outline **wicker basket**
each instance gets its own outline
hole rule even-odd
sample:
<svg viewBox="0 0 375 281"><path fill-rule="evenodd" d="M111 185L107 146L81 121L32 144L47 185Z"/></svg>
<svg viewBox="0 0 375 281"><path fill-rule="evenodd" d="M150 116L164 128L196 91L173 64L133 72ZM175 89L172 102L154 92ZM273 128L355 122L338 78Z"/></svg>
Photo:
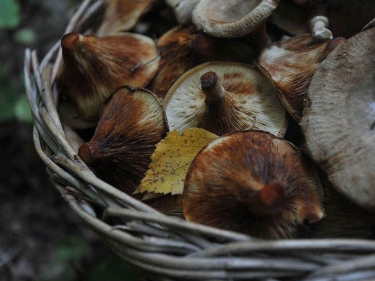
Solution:
<svg viewBox="0 0 375 281"><path fill-rule="evenodd" d="M131 264L140 269L143 275L152 280L332 280L341 281L375 280L375 241L340 239L264 241L240 234L199 225L166 216L118 190L95 176L79 158L67 140L55 106L57 97L56 89L52 87L61 61L58 42L39 64L35 51L26 50L25 69L26 90L35 124L33 134L36 151L45 164L53 184L71 207L88 227L98 234L111 249ZM65 32L82 31L85 21L104 6L102 0L85 0L73 17ZM110 225L105 221L110 217L122 222L121 225ZM103 210L102 218L96 217L93 204Z"/></svg>

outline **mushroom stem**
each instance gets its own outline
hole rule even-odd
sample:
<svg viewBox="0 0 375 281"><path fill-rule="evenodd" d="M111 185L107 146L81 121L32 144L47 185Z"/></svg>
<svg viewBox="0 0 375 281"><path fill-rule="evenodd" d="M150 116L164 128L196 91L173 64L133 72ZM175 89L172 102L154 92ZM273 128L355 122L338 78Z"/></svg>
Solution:
<svg viewBox="0 0 375 281"><path fill-rule="evenodd" d="M312 34L313 38L317 41L324 41L329 40L333 38L332 32L328 29L327 28L329 24L329 21L327 17L323 16L317 16L313 18L312 18L310 22L310 27Z"/></svg>
<svg viewBox="0 0 375 281"><path fill-rule="evenodd" d="M243 199L246 200L246 205L248 210L255 215L259 216L263 216L274 215L279 213L285 209L286 203L286 198L283 186L278 183L273 183L266 185L260 190L258 190Z"/></svg>
<svg viewBox="0 0 375 281"><path fill-rule="evenodd" d="M216 73L212 71L211 71L204 73L200 78L201 88L206 97L207 102L208 101L214 101L224 97L225 95L225 89L220 82L218 77Z"/></svg>

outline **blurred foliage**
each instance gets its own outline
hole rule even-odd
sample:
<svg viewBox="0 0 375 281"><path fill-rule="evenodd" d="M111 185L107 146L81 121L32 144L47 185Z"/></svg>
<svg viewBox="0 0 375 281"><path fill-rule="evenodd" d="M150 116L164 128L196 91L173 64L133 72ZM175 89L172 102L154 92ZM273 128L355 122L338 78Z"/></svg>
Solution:
<svg viewBox="0 0 375 281"><path fill-rule="evenodd" d="M0 69L0 122L4 122L12 119L16 119L20 121L31 122L32 120L31 113L27 99L26 94L18 95L12 84L8 81L4 71L1 67Z"/></svg>
<svg viewBox="0 0 375 281"><path fill-rule="evenodd" d="M34 43L36 39L36 35L33 29L25 28L23 29L17 30L17 31L14 36L14 38L15 42L26 45L30 45Z"/></svg>
<svg viewBox="0 0 375 281"><path fill-rule="evenodd" d="M89 254L91 250L90 246L90 242L86 239L74 236L65 236L60 242L59 247L54 256L45 266L41 273L39 277L40 281L45 281L64 280L68 281L79 280L77 273L79 267L84 257Z"/></svg>
<svg viewBox="0 0 375 281"><path fill-rule="evenodd" d="M0 19L0 28L14 28L18 25L20 21L19 12L20 8L18 3L14 0L1 0Z"/></svg>
<svg viewBox="0 0 375 281"><path fill-rule="evenodd" d="M116 256L105 259L97 265L93 270L90 276L89 281L117 281L121 280L126 281L134 281L139 280L139 277L134 273L133 268L129 265L122 259Z"/></svg>
<svg viewBox="0 0 375 281"><path fill-rule="evenodd" d="M95 255L96 248L92 246L89 240L76 236L65 236L60 242L59 247L54 256L45 266L37 280L40 281L53 281L57 280L62 281L75 281L79 280L96 281L135 281L139 280L139 276L135 274L133 268L122 259L120 257L103 253L103 257L87 266L87 259Z"/></svg>

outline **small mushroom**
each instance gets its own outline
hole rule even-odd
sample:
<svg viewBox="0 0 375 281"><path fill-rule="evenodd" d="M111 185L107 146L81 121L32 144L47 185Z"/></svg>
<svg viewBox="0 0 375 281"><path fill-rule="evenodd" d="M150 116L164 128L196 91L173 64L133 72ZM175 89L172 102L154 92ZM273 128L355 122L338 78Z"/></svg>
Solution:
<svg viewBox="0 0 375 281"><path fill-rule="evenodd" d="M179 78L169 91L163 103L171 130L182 130L195 127L202 128L217 135L222 135L231 132L245 130L251 128L270 132L277 136L283 136L287 128L286 113L271 83L257 70L253 66L237 63L209 62L198 66L192 69Z"/></svg>
<svg viewBox="0 0 375 281"><path fill-rule="evenodd" d="M244 36L254 31L263 25L276 7L277 7L279 0L228 0L201 0L198 4L193 12L193 22L197 25L198 29L202 29L206 33L218 37L230 38Z"/></svg>
<svg viewBox="0 0 375 281"><path fill-rule="evenodd" d="M310 30L312 34L314 41L325 41L333 38L332 32L328 29L327 28L329 25L329 21L327 17L323 16L316 16L310 20Z"/></svg>
<svg viewBox="0 0 375 281"><path fill-rule="evenodd" d="M183 210L186 220L228 230L236 231L257 237L271 239L296 237L304 227L306 222L311 223L319 221L323 217L322 196L322 188L318 177L313 167L295 146L285 140L280 139L271 134L266 132L250 130L228 134L213 141L196 156L186 176L183 197Z"/></svg>
<svg viewBox="0 0 375 281"><path fill-rule="evenodd" d="M158 66L158 53L154 40L145 36L131 33L115 36L110 36L101 38L96 36L90 35L85 36L78 33L69 33L62 38L61 42L63 58L63 67L57 79L57 84L60 91L71 99L77 108L80 118L87 120L97 120L99 116L99 111L104 100L110 96L116 88L126 85L137 87L145 87L153 77L157 70Z"/></svg>
<svg viewBox="0 0 375 281"><path fill-rule="evenodd" d="M300 124L306 140L306 151L327 175L334 188L368 211L375 212L375 174L373 168L375 164L375 98L374 94L375 84L375 47L374 43L375 33L375 26L370 27L350 38L334 50L319 66L312 79L308 92L307 100Z"/></svg>
<svg viewBox="0 0 375 281"><path fill-rule="evenodd" d="M115 35L119 33L128 31L134 27L137 23L139 19L150 7L154 1L154 0L131 1L127 0L105 0L105 13L104 18L96 34L100 37L112 35Z"/></svg>
<svg viewBox="0 0 375 281"><path fill-rule="evenodd" d="M276 86L279 97L291 116L298 122L300 121L304 103L308 88L312 77L319 65L331 51L346 40L343 38L336 38L328 41L318 42L309 34L299 36L293 37L286 40L276 42L262 52L259 58L260 69L264 75L270 79Z"/></svg>
<svg viewBox="0 0 375 281"><path fill-rule="evenodd" d="M311 32L311 28L310 21L317 16L321 19L324 17L329 21L329 29L334 37L340 37L349 38L360 32L364 25L374 18L375 12L375 6L373 0L351 1L333 0L325 1L303 0L294 0L295 4L291 1L281 1L278 6L274 11L269 19L270 22L288 33L292 35L300 35L306 33ZM324 33L328 32L324 29Z"/></svg>
<svg viewBox="0 0 375 281"><path fill-rule="evenodd" d="M148 168L151 161L151 156L155 149L157 143L163 139L166 135L167 129L165 114L160 103L154 94L148 91L140 88L136 89L128 87L120 87L106 102L102 115L95 132L91 140L80 147L78 154L87 165L95 170L99 177L130 195L135 191Z"/></svg>
<svg viewBox="0 0 375 281"><path fill-rule="evenodd" d="M212 37L202 32L198 32L194 25L183 27L176 27L172 29L159 38L158 43L160 50L160 65L157 73L151 85L151 90L162 100L170 88L177 79L187 71L196 66L202 63L215 60L220 61L233 61L237 62L250 63L255 60L254 52L250 45L243 39L225 39Z"/></svg>

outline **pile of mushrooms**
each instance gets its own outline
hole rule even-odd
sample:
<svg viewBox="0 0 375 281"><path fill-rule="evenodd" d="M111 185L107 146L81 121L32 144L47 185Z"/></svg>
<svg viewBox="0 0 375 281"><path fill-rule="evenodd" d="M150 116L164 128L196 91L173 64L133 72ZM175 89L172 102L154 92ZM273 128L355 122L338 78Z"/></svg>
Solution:
<svg viewBox="0 0 375 281"><path fill-rule="evenodd" d="M157 205L167 213L169 207L180 211L187 220L267 239L302 237L375 237L375 173L371 170L375 163L375 48L374 5L370 5L371 0L358 2L351 12L343 1L281 0L160 0L134 1L107 0L101 23L90 34L68 33L61 40L63 61L55 84L60 96L58 106L61 119L80 158L101 178L126 193L137 198L158 198ZM156 146L171 131L182 131L187 128L202 128L219 136L196 155L185 178L183 193L174 201L166 199L164 207L160 195L134 194L146 172ZM343 227L352 221L361 231ZM355 15L354 10L360 11L364 17L347 18ZM344 216L347 209L352 211L356 216ZM359 213L364 218L362 223L355 219ZM345 16L345 24L340 23Z"/></svg>

